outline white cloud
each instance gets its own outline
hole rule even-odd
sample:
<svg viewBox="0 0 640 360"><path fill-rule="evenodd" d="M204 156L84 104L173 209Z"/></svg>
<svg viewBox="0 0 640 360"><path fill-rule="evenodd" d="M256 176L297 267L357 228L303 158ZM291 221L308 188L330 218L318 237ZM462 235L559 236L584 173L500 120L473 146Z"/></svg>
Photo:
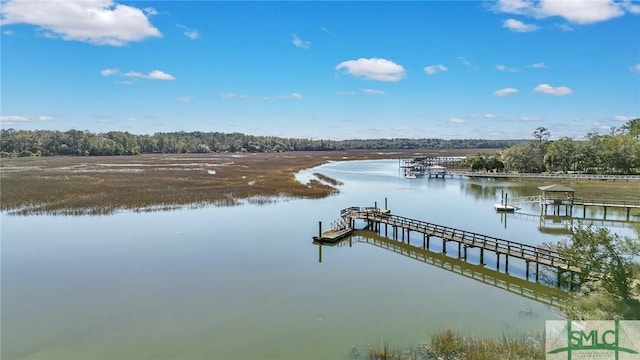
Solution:
<svg viewBox="0 0 640 360"><path fill-rule="evenodd" d="M532 91L536 93L539 93L547 95L558 96L564 96L572 93L572 90L569 88L564 86L554 87L548 84L544 83L535 87Z"/></svg>
<svg viewBox="0 0 640 360"><path fill-rule="evenodd" d="M640 4L635 4L630 1L631 0L627 0L622 2L623 7L631 13L636 15L640 14Z"/></svg>
<svg viewBox="0 0 640 360"><path fill-rule="evenodd" d="M640 73L640 63L634 65L629 67L629 68L631 72Z"/></svg>
<svg viewBox="0 0 640 360"><path fill-rule="evenodd" d="M494 92L495 97L496 96L503 97L512 94L514 94L519 92L519 90L515 88L504 88Z"/></svg>
<svg viewBox="0 0 640 360"><path fill-rule="evenodd" d="M183 34L187 37L193 40L197 39L199 38L199 34L198 30L194 29L188 27L183 25L177 24L177 26L183 30Z"/></svg>
<svg viewBox="0 0 640 360"><path fill-rule="evenodd" d="M629 1L622 2L610 0L590 0L586 1L580 0L498 0L493 9L499 12L521 15L537 18L544 18L557 16L565 19L570 22L578 24L589 24L608 20L620 16L624 15L626 10L632 13L636 13L640 12L640 8Z"/></svg>
<svg viewBox="0 0 640 360"><path fill-rule="evenodd" d="M532 32L538 30L539 28L537 25L533 24L527 24L521 21L513 19L508 19L503 22L503 27L515 32Z"/></svg>
<svg viewBox="0 0 640 360"><path fill-rule="evenodd" d="M53 1L9 0L4 2L0 11L2 18L0 25L21 24L30 24L41 28L46 36L60 37L65 40L86 42L97 45L104 45L121 46L131 42L140 41L150 37L161 37L160 31L151 25L147 16L141 9L126 5L115 4L113 0L75 0Z"/></svg>
<svg viewBox="0 0 640 360"><path fill-rule="evenodd" d="M311 43L310 41L303 40L299 38L296 34L292 34L292 41L295 46L301 48L307 49L310 47Z"/></svg>
<svg viewBox="0 0 640 360"><path fill-rule="evenodd" d="M520 117L520 120L523 121L539 121L542 119L538 117Z"/></svg>
<svg viewBox="0 0 640 360"><path fill-rule="evenodd" d="M522 14L526 12L526 10L529 6L529 0L498 0L494 7L497 11L502 12L516 14Z"/></svg>
<svg viewBox="0 0 640 360"><path fill-rule="evenodd" d="M561 30L561 31L566 32L571 32L575 30L570 26L567 24L559 24L555 26Z"/></svg>
<svg viewBox="0 0 640 360"><path fill-rule="evenodd" d="M559 16L564 18L571 22L579 24L585 24L594 23L611 19L620 16L624 14L620 3L616 3L611 0L590 0L586 1L576 0L571 1L567 0L557 1L559 0L545 0L540 2L540 6L536 12L542 17L553 16Z"/></svg>
<svg viewBox="0 0 640 360"><path fill-rule="evenodd" d="M117 68L109 68L101 71L101 75L104 76L110 76L115 75L119 73L119 69Z"/></svg>
<svg viewBox="0 0 640 360"><path fill-rule="evenodd" d="M235 98L246 101L250 101L251 99L251 97L247 95L233 93L231 92L229 93L225 93L220 95L221 98L224 99L235 99Z"/></svg>
<svg viewBox="0 0 640 360"><path fill-rule="evenodd" d="M450 118L448 121L452 123L466 123L466 120L461 118Z"/></svg>
<svg viewBox="0 0 640 360"><path fill-rule="evenodd" d="M30 121L27 117L15 115L10 115L8 116L0 116L0 125L10 125L21 122L28 122Z"/></svg>
<svg viewBox="0 0 640 360"><path fill-rule="evenodd" d="M299 100L303 98L302 94L296 93L295 92L290 94L285 95L271 96L266 96L262 97L262 99L267 101L278 100Z"/></svg>
<svg viewBox="0 0 640 360"><path fill-rule="evenodd" d="M432 75L437 73L438 72L445 72L449 69L448 68L441 64L437 64L439 65L433 65L425 67L424 70L428 75Z"/></svg>
<svg viewBox="0 0 640 360"><path fill-rule="evenodd" d="M536 63L529 66L532 68L548 68L548 67L545 63L541 62L540 63Z"/></svg>
<svg viewBox="0 0 640 360"><path fill-rule="evenodd" d="M384 95L385 93L384 91L368 88L364 88L366 89L361 89L361 91L367 94L372 95Z"/></svg>
<svg viewBox="0 0 640 360"><path fill-rule="evenodd" d="M147 16L153 16L158 14L158 12L155 8L151 7L146 7L148 8L144 8L143 11Z"/></svg>
<svg viewBox="0 0 640 360"><path fill-rule="evenodd" d="M471 66L471 63L465 58L461 56L457 56L459 57L456 57L456 60L460 61L462 63L467 66Z"/></svg>
<svg viewBox="0 0 640 360"><path fill-rule="evenodd" d="M468 115L473 118L478 118L491 119L495 119L499 118L499 116L491 113L487 113L483 114L472 113L472 114Z"/></svg>
<svg viewBox="0 0 640 360"><path fill-rule="evenodd" d="M37 120L40 121L53 121L54 119L54 117L46 115L40 115L42 116L38 116Z"/></svg>
<svg viewBox="0 0 640 360"><path fill-rule="evenodd" d="M133 78L137 78L157 80L175 80L174 76L159 70L154 70L147 74L145 74L135 71L131 71L124 74L122 75L124 76Z"/></svg>
<svg viewBox="0 0 640 360"><path fill-rule="evenodd" d="M634 119L638 117L636 116L637 117L632 116L628 116L618 115L613 117L612 116L612 120L624 122L626 122Z"/></svg>
<svg viewBox="0 0 640 360"><path fill-rule="evenodd" d="M357 60L351 60L340 63L336 66L336 70L344 69L349 73L357 77L360 77L365 79L392 82L397 82L405 77L405 71L403 67L397 64L392 61L380 58L361 58Z"/></svg>
<svg viewBox="0 0 640 360"><path fill-rule="evenodd" d="M179 102L186 103L193 101L193 97L191 96L181 96L177 98L178 103Z"/></svg>
<svg viewBox="0 0 640 360"><path fill-rule="evenodd" d="M518 72L518 70L514 68L509 68L504 65L496 65L496 69L500 71L507 72Z"/></svg>

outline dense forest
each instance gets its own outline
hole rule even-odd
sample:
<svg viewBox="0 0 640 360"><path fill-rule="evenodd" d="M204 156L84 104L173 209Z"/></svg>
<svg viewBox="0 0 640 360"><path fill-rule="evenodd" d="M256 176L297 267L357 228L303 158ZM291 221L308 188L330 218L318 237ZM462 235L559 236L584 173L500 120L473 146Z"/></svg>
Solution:
<svg viewBox="0 0 640 360"><path fill-rule="evenodd" d="M74 130L62 131L2 129L0 133L0 157L69 155L84 156L128 155L156 153L265 152L353 150L358 149L414 149L418 150L433 149L503 149L499 152L479 153L466 159L471 170L530 172L556 171L561 172L614 173L627 174L640 172L640 117L629 121L620 128L612 128L609 134L589 133L582 139L577 140L566 137L553 141L548 141L551 135L548 129L540 127L533 131L531 140L434 139L379 139L357 140L319 140L248 135L239 133L201 132L175 132L140 135L117 131L102 133Z"/></svg>
<svg viewBox="0 0 640 360"><path fill-rule="evenodd" d="M583 140L576 140L566 137L553 141L547 141L551 134L545 127L539 127L533 133L533 139L525 144L517 144L506 148L496 153L479 153L468 158L467 162L471 170L527 172L531 173L550 172L568 172L614 174L634 174L640 172L640 118L628 121L623 127L611 129L611 134L602 135L595 132L588 133Z"/></svg>
<svg viewBox="0 0 640 360"><path fill-rule="evenodd" d="M180 132L158 133L151 135L137 135L126 132L116 131L104 133L94 133L87 131L70 130L63 132L59 131L39 130L32 131L26 130L2 129L0 133L0 153L1 157L29 156L75 155L82 156L129 155L157 153L200 153L223 152L272 152L295 151L345 150L356 149L481 149L502 148L516 144L526 142L526 140L438 139L394 139L348 140L335 141L248 135L240 133L198 132Z"/></svg>

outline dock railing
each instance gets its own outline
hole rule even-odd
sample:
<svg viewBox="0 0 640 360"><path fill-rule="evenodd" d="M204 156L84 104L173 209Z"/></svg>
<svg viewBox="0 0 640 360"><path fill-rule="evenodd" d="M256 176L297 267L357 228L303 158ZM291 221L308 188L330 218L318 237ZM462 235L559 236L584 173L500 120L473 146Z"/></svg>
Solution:
<svg viewBox="0 0 640 360"><path fill-rule="evenodd" d="M467 247L476 247L515 257L572 272L580 272L580 270L572 266L570 260L566 259L557 251L536 246L529 245L473 232L413 219L396 215L382 214L379 209L371 208L359 208L354 207L343 210L343 214L352 219L358 219L382 223L403 228L430 236L435 236L447 241L454 241L463 244Z"/></svg>

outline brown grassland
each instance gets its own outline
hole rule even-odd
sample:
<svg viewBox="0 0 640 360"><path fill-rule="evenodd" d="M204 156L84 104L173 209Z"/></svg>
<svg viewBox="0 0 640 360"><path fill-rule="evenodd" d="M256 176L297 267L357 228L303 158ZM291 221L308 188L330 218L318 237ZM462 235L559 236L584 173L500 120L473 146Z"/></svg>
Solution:
<svg viewBox="0 0 640 360"><path fill-rule="evenodd" d="M12 214L107 214L120 210L143 211L169 209L184 206L205 206L209 205L232 206L244 201L255 202L269 202L279 198L321 198L336 193L339 182L322 174L314 174L316 178L308 184L301 184L295 180L294 173L331 161L373 159L394 159L417 156L460 156L472 154L478 150L395 151L363 150L358 151L304 152L223 154L162 154L106 157L47 157L9 158L0 160L0 210ZM579 182L562 183L576 188L581 196L592 198L622 198L628 200L640 201L640 182L583 181Z"/></svg>
<svg viewBox="0 0 640 360"><path fill-rule="evenodd" d="M183 206L236 205L242 200L257 202L267 202L280 197L322 198L335 193L335 181L319 173L308 185L295 181L294 174L300 170L313 167L329 161L344 160L392 158L416 156L466 155L469 151L464 151L445 152L428 152L352 151L221 154L162 154L106 157L39 157L2 159L0 163L0 210L15 214L107 214L124 209L140 211L166 209Z"/></svg>

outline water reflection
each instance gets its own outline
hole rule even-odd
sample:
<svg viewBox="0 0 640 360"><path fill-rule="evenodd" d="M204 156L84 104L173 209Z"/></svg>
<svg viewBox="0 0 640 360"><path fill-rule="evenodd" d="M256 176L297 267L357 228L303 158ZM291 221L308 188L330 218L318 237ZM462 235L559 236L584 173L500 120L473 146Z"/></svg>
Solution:
<svg viewBox="0 0 640 360"><path fill-rule="evenodd" d="M637 227L640 223L632 217L626 219L622 216L615 216L616 214L611 214L606 218L600 214L587 212L587 217L550 214L544 214L544 212L537 213L530 213L531 209L524 208L512 213L508 213L500 212L500 222L506 230L510 218L534 222L538 222L538 232L551 235L570 235L573 228L577 226L590 225L609 228L626 229L632 229Z"/></svg>
<svg viewBox="0 0 640 360"><path fill-rule="evenodd" d="M486 266L469 262L459 258L448 257L445 253L436 252L382 236L374 232L363 230L355 231L353 236L333 244L313 243L318 246L319 262L322 262L322 246L341 247L352 247L354 243L364 243L396 253L412 259L432 265L448 271L521 296L549 306L559 307L569 294L561 289L530 281L494 270ZM549 281L543 276L543 282Z"/></svg>
<svg viewBox="0 0 640 360"><path fill-rule="evenodd" d="M530 196L539 195L539 191L537 189L527 186L522 186L521 184L498 179L469 179L464 181L460 181L460 189L462 193L477 200L492 199L499 199L501 194L503 193L507 194L509 198L523 197Z"/></svg>

